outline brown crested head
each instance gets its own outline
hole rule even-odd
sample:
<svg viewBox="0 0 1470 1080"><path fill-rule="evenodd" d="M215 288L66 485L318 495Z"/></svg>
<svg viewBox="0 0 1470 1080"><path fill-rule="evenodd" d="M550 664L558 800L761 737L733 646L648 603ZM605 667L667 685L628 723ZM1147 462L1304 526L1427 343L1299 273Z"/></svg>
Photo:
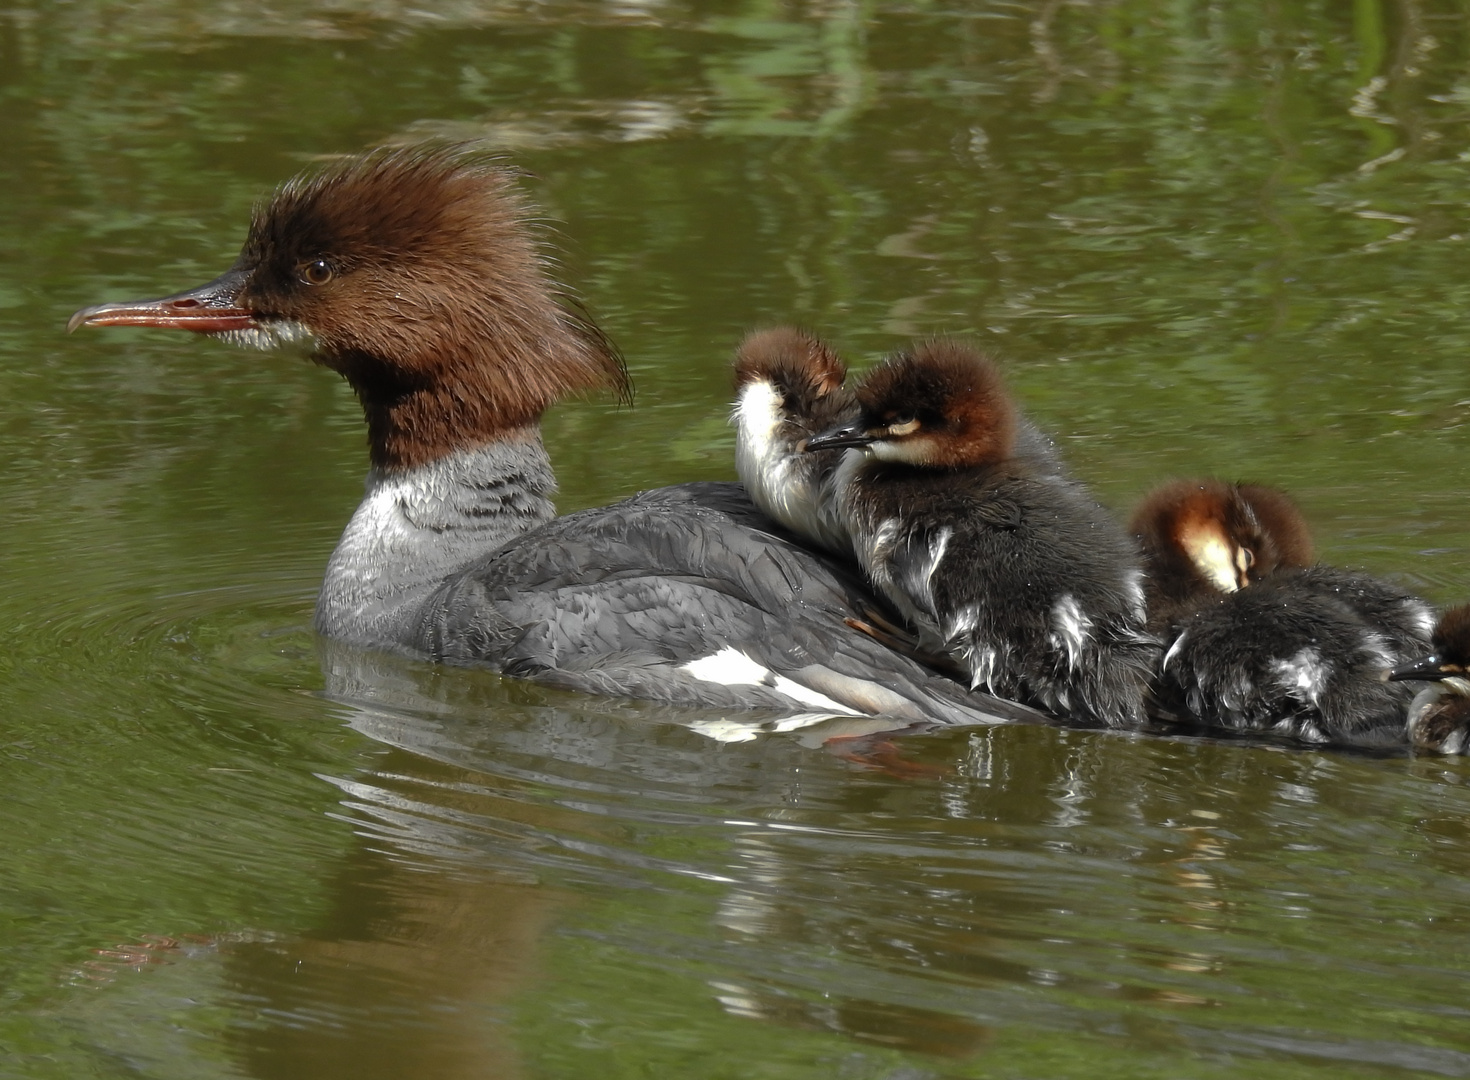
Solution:
<svg viewBox="0 0 1470 1080"><path fill-rule="evenodd" d="M855 392L863 413L861 420L872 453L879 458L934 468L963 468L994 464L1013 455L1019 417L995 364L977 348L963 342L937 338L894 355L868 373Z"/></svg>
<svg viewBox="0 0 1470 1080"><path fill-rule="evenodd" d="M814 399L827 396L842 387L846 377L846 364L828 344L810 333L794 327L777 327L749 332L736 351L733 370L736 391L754 381L769 381L781 392Z"/></svg>
<svg viewBox="0 0 1470 1080"><path fill-rule="evenodd" d="M780 400L780 408L787 419L805 424L819 424L834 420L850 408L852 394L845 389L846 365L828 344L811 334L790 326L750 332L738 347L733 366L736 393L739 398L748 386L765 383Z"/></svg>
<svg viewBox="0 0 1470 1080"><path fill-rule="evenodd" d="M546 408L564 395L606 386L626 401L631 385L619 354L552 276L531 224L531 208L517 188L517 173L467 146L449 145L373 151L341 160L289 181L256 210L242 253L229 273L201 289L156 301L100 306L77 313L72 324L175 326L266 345L309 335L316 360L344 374L364 404L374 464L389 469L409 468L533 424Z"/></svg>
<svg viewBox="0 0 1470 1080"><path fill-rule="evenodd" d="M1310 532L1298 509L1282 491L1258 485L1236 485L1213 479L1175 481L1157 488L1138 505L1129 526L1150 561L1155 583L1164 593L1180 597L1197 593L1231 593L1280 569L1309 566L1314 558Z"/></svg>

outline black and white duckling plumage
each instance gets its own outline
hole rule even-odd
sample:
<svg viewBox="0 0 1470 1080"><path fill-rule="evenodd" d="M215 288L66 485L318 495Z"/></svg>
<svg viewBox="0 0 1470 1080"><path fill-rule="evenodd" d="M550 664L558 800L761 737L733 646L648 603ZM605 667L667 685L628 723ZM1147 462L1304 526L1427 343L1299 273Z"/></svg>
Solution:
<svg viewBox="0 0 1470 1080"><path fill-rule="evenodd" d="M1171 717L1234 730L1272 733L1311 742L1369 746L1402 744L1408 692L1382 680L1384 671L1424 651L1433 617L1427 604L1400 588L1361 573L1312 564L1313 547L1305 520L1286 494L1267 487L1202 480L1168 483L1144 499L1131 520L1149 571L1150 624L1167 642L1155 690L1156 703Z"/></svg>
<svg viewBox="0 0 1470 1080"><path fill-rule="evenodd" d="M1019 414L994 364L973 346L938 339L896 355L869 373L856 389L858 417L807 441L808 450L850 449L837 474L836 495L859 561L873 583L915 626L926 646L958 660L974 686L1086 723L1129 728L1143 721L1145 691L1160 652L1157 640L1146 632L1142 574L1134 548L1124 531L1077 483L1057 474L1043 457L1017 452Z"/></svg>

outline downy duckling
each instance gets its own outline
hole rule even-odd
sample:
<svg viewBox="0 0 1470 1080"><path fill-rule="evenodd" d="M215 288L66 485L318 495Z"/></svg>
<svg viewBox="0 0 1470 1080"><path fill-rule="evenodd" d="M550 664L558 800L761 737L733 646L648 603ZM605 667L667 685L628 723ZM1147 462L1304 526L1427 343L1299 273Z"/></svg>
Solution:
<svg viewBox="0 0 1470 1080"><path fill-rule="evenodd" d="M1461 605L1443 612L1432 635L1432 653L1398 665L1385 674L1388 680L1428 681L1432 684L1416 693L1408 709L1407 733L1410 744L1419 749L1450 755L1470 753L1470 605Z"/></svg>
<svg viewBox="0 0 1470 1080"><path fill-rule="evenodd" d="M751 332L738 348L734 366L736 397L732 418L737 429L736 470L755 504L787 529L839 556L851 557L853 544L836 506L835 473L846 449L805 452L807 440L815 434L850 423L856 416L856 398L844 385L848 367L828 343L805 331L788 326ZM1043 470L1062 476L1067 472L1053 440L1024 417L1017 417L1015 456L1027 459Z"/></svg>
<svg viewBox="0 0 1470 1080"><path fill-rule="evenodd" d="M844 384L847 366L828 344L804 331L787 326L751 332L738 347L734 364L736 399L732 419L736 427L736 469L753 502L770 517L793 532L835 554L851 556L851 539L836 508L833 480L843 449L805 453L807 440L815 434L850 421L856 413L856 400Z"/></svg>
<svg viewBox="0 0 1470 1080"><path fill-rule="evenodd" d="M971 345L939 339L900 353L869 373L857 389L859 417L808 440L809 451L853 448L837 472L836 494L859 561L873 583L917 627L926 646L947 654L962 664L973 686L1086 723L1131 728L1144 720L1144 693L1160 652L1157 640L1145 631L1145 605L1137 556L1125 532L1075 483L1050 470L1033 456L1017 455L1018 412L993 363Z"/></svg>
<svg viewBox="0 0 1470 1080"><path fill-rule="evenodd" d="M1284 568L1302 568L1313 564L1314 554L1309 528L1297 508L1283 492L1264 486L1205 479L1176 481L1162 485L1149 494L1136 509L1128 526L1143 553L1150 629L1166 630L1176 618Z"/></svg>
<svg viewBox="0 0 1470 1080"><path fill-rule="evenodd" d="M1422 652L1433 617L1423 600L1365 574L1313 564L1312 540L1304 518L1284 493L1267 487L1203 480L1168 483L1144 499L1130 522L1149 570L1150 625L1167 643L1155 690L1156 703L1173 717L1234 730L1265 732L1320 743L1382 747L1402 742L1408 693L1382 681L1382 671Z"/></svg>

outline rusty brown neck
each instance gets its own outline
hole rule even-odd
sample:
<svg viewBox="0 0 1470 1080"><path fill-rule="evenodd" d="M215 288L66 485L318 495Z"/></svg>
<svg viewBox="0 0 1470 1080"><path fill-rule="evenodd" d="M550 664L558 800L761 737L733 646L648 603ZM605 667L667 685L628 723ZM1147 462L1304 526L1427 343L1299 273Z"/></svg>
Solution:
<svg viewBox="0 0 1470 1080"><path fill-rule="evenodd" d="M401 473L436 461L456 452L493 443L513 432L536 426L543 411L556 400L552 394L528 392L524 384L512 394L475 364L443 363L432 377L417 378L373 357L360 353L318 358L345 376L361 401L367 425L370 459L375 470ZM457 372L467 372L472 378L460 377Z"/></svg>
<svg viewBox="0 0 1470 1080"><path fill-rule="evenodd" d="M463 450L486 445L504 439L508 433L537 424L541 410L512 413L499 402L476 395L469 387L442 384L411 390L390 399L369 398L359 391L367 423L370 458L373 468L389 472L401 472L417 468Z"/></svg>

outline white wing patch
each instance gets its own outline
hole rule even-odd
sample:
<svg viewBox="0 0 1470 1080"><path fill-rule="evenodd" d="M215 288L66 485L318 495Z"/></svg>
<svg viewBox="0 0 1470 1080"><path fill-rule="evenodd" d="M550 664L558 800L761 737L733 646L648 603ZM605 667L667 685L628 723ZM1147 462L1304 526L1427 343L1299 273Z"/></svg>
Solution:
<svg viewBox="0 0 1470 1080"><path fill-rule="evenodd" d="M936 605L933 597L932 578L944 556L953 533L953 528L944 527L930 537L922 558L916 560L917 565L901 567L904 571L894 590L903 590L911 594L910 602L915 609L926 614L935 611Z"/></svg>
<svg viewBox="0 0 1470 1080"><path fill-rule="evenodd" d="M1330 669L1315 649L1308 647L1300 650L1289 659L1273 661L1271 667L1281 687L1289 693L1293 693L1315 706L1327 685Z"/></svg>
<svg viewBox="0 0 1470 1080"><path fill-rule="evenodd" d="M700 680L726 685L767 685L772 672L733 647L726 647L719 652L684 664L683 669Z"/></svg>
<svg viewBox="0 0 1470 1080"><path fill-rule="evenodd" d="M944 641L947 644L959 642L963 638L972 637L979 623L979 609L977 605L971 604L964 606L953 612L941 628Z"/></svg>
<svg viewBox="0 0 1470 1080"><path fill-rule="evenodd" d="M856 711L787 677L775 674L734 647L727 647L714 654L681 665L682 669L700 680L728 686L747 685L768 687L810 708L823 710L838 715L862 715Z"/></svg>
<svg viewBox="0 0 1470 1080"><path fill-rule="evenodd" d="M908 617L912 618L915 613L914 606L905 592L895 585L891 560L891 555L899 534L899 521L895 518L888 518L881 522L871 535L863 537L859 553L860 559L876 587L895 602Z"/></svg>
<svg viewBox="0 0 1470 1080"><path fill-rule="evenodd" d="M1092 620L1084 613L1075 598L1070 594L1065 594L1057 602L1051 611L1053 631L1048 637L1053 647L1066 652L1068 668L1076 671L1084 650L1091 637Z"/></svg>

